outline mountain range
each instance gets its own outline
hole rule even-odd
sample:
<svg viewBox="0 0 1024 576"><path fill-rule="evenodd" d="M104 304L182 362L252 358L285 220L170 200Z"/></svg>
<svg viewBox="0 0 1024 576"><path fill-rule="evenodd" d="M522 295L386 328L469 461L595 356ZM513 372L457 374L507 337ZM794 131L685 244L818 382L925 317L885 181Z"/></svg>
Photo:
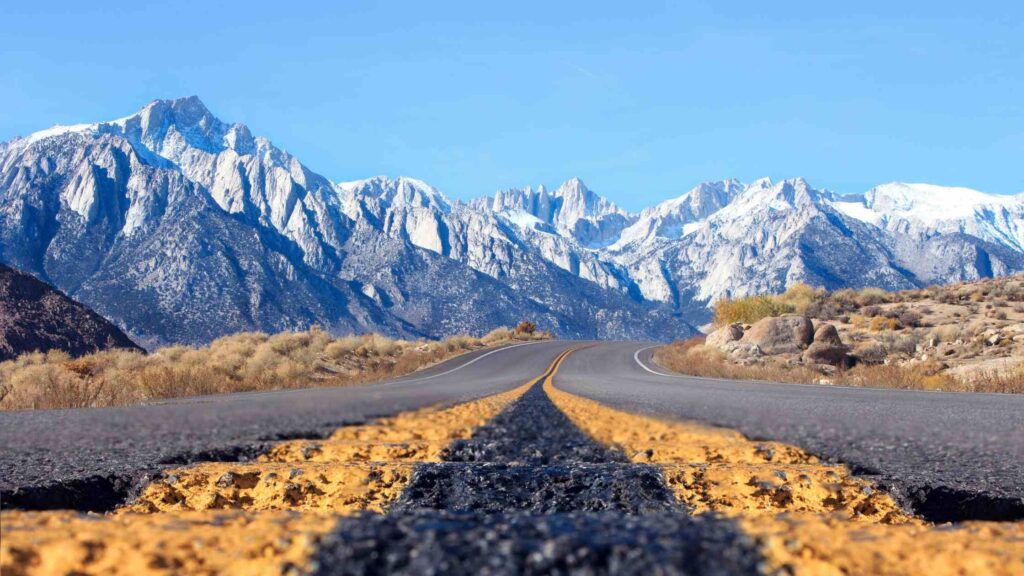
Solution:
<svg viewBox="0 0 1024 576"><path fill-rule="evenodd" d="M405 337L477 333L527 317L565 337L669 339L688 335L710 318L709 305L719 298L780 291L798 281L833 288L874 286L899 289L1024 271L1024 198L923 184L885 183L862 194L844 195L813 187L802 179L707 182L637 214L622 209L573 178L555 189L508 189L466 202L450 200L426 182L406 177L337 182L317 173L242 124L221 122L197 97L153 101L134 114L108 122L54 127L0 144L0 261L39 277L101 313L148 347L168 343L199 344L233 331L302 329L316 323L334 332L378 331Z"/></svg>

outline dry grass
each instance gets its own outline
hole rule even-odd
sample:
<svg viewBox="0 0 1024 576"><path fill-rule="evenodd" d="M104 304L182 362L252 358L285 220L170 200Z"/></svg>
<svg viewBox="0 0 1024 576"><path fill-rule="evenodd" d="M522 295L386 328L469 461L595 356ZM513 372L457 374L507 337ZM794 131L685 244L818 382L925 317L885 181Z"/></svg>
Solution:
<svg viewBox="0 0 1024 576"><path fill-rule="evenodd" d="M722 326L734 323L751 324L765 317L776 316L795 311L792 307L779 301L775 296L762 295L733 299L724 299L717 302L714 309L713 323L717 326Z"/></svg>
<svg viewBox="0 0 1024 576"><path fill-rule="evenodd" d="M870 288L857 292L850 290L830 294L823 289L815 288L803 283L797 283L786 290L782 295L760 295L731 299L723 299L715 303L713 324L720 326L734 323L751 324L762 318L790 313L805 315L809 314L823 302L833 297L848 298L853 302L864 301L875 302L879 290Z"/></svg>
<svg viewBox="0 0 1024 576"><path fill-rule="evenodd" d="M676 342L658 349L655 354L655 361L666 368L684 374L717 378L765 380L796 383L813 382L821 379L821 374L806 367L772 363L741 365L728 361L726 355L721 351L703 346L704 337L697 337L688 340Z"/></svg>
<svg viewBox="0 0 1024 576"><path fill-rule="evenodd" d="M499 328L482 337L457 336L438 341L413 341L397 340L374 334L336 338L315 327L305 332L288 332L271 335L260 333L241 333L220 338L205 347L168 346L148 355L124 350L110 350L72 359L64 352L30 353L0 364L0 410L73 408L128 405L167 398L236 392L326 386L341 386L373 381L406 374L466 351L513 341L551 338L550 333Z"/></svg>
<svg viewBox="0 0 1024 576"><path fill-rule="evenodd" d="M677 342L660 348L655 355L655 361L666 368L682 374L707 377L813 384L824 384L917 390L978 392L1024 393L1024 364L1007 370L985 372L968 379L955 377L941 372L941 366L929 363L902 366L893 364L883 365L862 364L827 376L806 366L772 361L744 365L729 361L723 352L703 346L703 337Z"/></svg>

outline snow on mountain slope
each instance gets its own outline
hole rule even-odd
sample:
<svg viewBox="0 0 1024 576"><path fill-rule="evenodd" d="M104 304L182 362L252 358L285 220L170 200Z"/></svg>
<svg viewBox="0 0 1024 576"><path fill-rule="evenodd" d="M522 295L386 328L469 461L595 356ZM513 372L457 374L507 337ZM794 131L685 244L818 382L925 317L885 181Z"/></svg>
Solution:
<svg viewBox="0 0 1024 576"><path fill-rule="evenodd" d="M893 289L1007 273L1024 269L1020 249L998 240L1016 228L1015 219L930 222L933 228L915 233L905 223L916 211L899 214L886 202L867 204L815 189L802 179L786 180L776 184L764 178L746 186L735 182L702 184L681 197L645 211L611 248L609 256L622 265L645 299L667 302L684 311L696 322L708 315L699 308L721 298L780 291L799 281L830 288L878 286ZM706 198L703 212L690 209L691 202L698 197ZM1012 214L1013 198L996 199ZM927 217L935 211L922 210ZM987 214L984 209L971 214ZM906 203L894 206L908 209Z"/></svg>
<svg viewBox="0 0 1024 576"><path fill-rule="evenodd" d="M623 230L616 242L607 248L612 252L642 251L657 247L658 241L672 241L696 230L699 226L699 222L729 204L745 187L734 179L725 181L702 183L679 197L663 202L642 212L633 224Z"/></svg>
<svg viewBox="0 0 1024 576"><path fill-rule="evenodd" d="M410 178L374 178L335 185L243 125L220 122L196 97L156 101L118 121L52 129L0 145L0 259L34 272L107 315L148 345L170 342L198 343L237 330L282 330L320 324L336 332L377 330L405 336L482 332L529 317L565 336L671 338L693 330L682 322L650 322L650 318L672 313L655 303L634 299L594 253L577 254L578 244L560 237L527 242L527 233L498 216L457 206L424 182ZM605 208L587 200L570 202L571 210L586 215Z"/></svg>
<svg viewBox="0 0 1024 576"><path fill-rule="evenodd" d="M1024 199L1020 196L988 194L967 188L893 182L873 188L860 197L837 199L832 205L847 215L899 234L920 236L925 238L940 234L964 233L1017 250L1024 250Z"/></svg>
<svg viewBox="0 0 1024 576"><path fill-rule="evenodd" d="M899 288L1024 271L1024 199L924 184L889 183L855 196L842 196L814 188L802 179L706 182L638 214L626 212L573 177L553 190L543 187L505 190L467 202L453 201L425 182L407 177L331 182L242 124L221 122L196 97L151 102L134 114L110 122L53 127L0 145L0 260L34 272L112 319L146 343L205 341L225 332L246 329L276 330L321 324L337 331L377 330L408 336L480 332L528 316L566 336L668 338L686 335L709 317L708 306L720 297L779 291L798 281L831 288L873 286Z"/></svg>
<svg viewBox="0 0 1024 576"><path fill-rule="evenodd" d="M623 229L633 221L635 217L587 188L580 178L572 178L551 192L541 185L535 192L532 188L500 190L492 196L472 200L469 204L471 208L515 217L522 223L522 214L527 214L548 225L557 233L576 241L584 248L599 249L615 241ZM544 229L535 223L533 228Z"/></svg>

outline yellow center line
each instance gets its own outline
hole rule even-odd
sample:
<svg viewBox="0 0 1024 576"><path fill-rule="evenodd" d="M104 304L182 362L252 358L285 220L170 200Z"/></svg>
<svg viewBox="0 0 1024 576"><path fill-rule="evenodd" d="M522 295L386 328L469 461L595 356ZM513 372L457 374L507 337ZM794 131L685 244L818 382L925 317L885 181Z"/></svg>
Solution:
<svg viewBox="0 0 1024 576"><path fill-rule="evenodd" d="M893 497L873 483L853 475L846 466L823 463L797 446L776 442L753 442L734 430L687 421L655 418L613 409L600 403L556 388L554 383L557 368L544 383L544 391L575 425L605 446L623 451L632 461L660 466L667 486L696 514L709 513L734 518L741 530L757 539L768 573L841 575L854 574L977 574L1024 575L1024 522L970 522L948 527L934 527L903 511Z"/></svg>
<svg viewBox="0 0 1024 576"><path fill-rule="evenodd" d="M455 440L466 438L556 369L568 350L555 358L542 374L515 389L445 408L432 407L406 412L362 425L341 427L325 440L297 440L278 443L254 462L207 462L169 470L147 485L136 500L107 515L83 514L71 511L37 512L10 511L0 513L0 571L6 576L62 574L280 574L293 569L305 570L319 540L335 526L339 516L359 512L384 512L408 484L417 463L439 461L444 448Z"/></svg>

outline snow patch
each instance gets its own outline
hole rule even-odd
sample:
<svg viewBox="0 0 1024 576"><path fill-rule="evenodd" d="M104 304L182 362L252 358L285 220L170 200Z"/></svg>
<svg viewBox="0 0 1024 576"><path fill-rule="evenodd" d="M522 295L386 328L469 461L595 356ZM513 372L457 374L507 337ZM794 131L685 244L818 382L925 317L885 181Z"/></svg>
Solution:
<svg viewBox="0 0 1024 576"><path fill-rule="evenodd" d="M532 229L545 223L541 219L523 210L512 210L500 213L500 215L513 224L522 228Z"/></svg>

